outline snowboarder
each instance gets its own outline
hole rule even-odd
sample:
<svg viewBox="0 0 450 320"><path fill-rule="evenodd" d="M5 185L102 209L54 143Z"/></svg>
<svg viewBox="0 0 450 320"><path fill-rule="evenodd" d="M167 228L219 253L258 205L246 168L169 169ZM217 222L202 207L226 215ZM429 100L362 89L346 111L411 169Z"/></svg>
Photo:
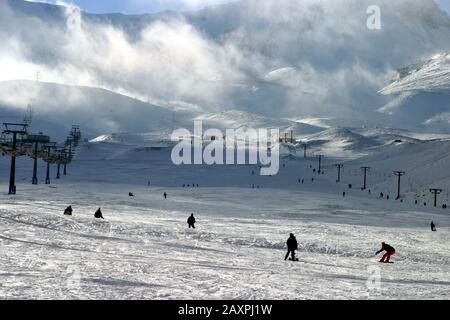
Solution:
<svg viewBox="0 0 450 320"><path fill-rule="evenodd" d="M163 196L164 196L164 199L167 199L167 193L165 192Z"/></svg>
<svg viewBox="0 0 450 320"><path fill-rule="evenodd" d="M384 193L382 191L380 194L380 198L384 198Z"/></svg>
<svg viewBox="0 0 450 320"><path fill-rule="evenodd" d="M64 215L71 216L72 216L73 212L72 206L70 206L66 208L64 212Z"/></svg>
<svg viewBox="0 0 450 320"><path fill-rule="evenodd" d="M189 218L188 218L187 222L189 226L189 228L191 228L195 229L195 225L196 221L193 212Z"/></svg>
<svg viewBox="0 0 450 320"><path fill-rule="evenodd" d="M389 263L390 261L391 256L395 254L396 252L396 251L393 247L388 244L384 242L382 242L382 248L378 251L377 251L376 255L384 251L386 251L386 253L385 253L380 261L380 262L385 263Z"/></svg>
<svg viewBox="0 0 450 320"><path fill-rule="evenodd" d="M291 233L289 238L287 241L287 245L288 251L285 257L285 261L287 260L290 254L291 254L291 260L294 261L298 261L297 257L296 259L295 256L295 252L298 248L298 243L293 233Z"/></svg>
<svg viewBox="0 0 450 320"><path fill-rule="evenodd" d="M343 192L343 197L346 197L346 192Z"/></svg>
<svg viewBox="0 0 450 320"><path fill-rule="evenodd" d="M437 232L436 227L433 221L431 223L431 231L436 232L436 230Z"/></svg>
<svg viewBox="0 0 450 320"><path fill-rule="evenodd" d="M99 208L95 213L94 215L96 217L94 218L101 219L99 218L104 219L103 215L102 214L101 208Z"/></svg>
<svg viewBox="0 0 450 320"><path fill-rule="evenodd" d="M131 192L129 192L129 196L132 197L134 197L134 194Z"/></svg>

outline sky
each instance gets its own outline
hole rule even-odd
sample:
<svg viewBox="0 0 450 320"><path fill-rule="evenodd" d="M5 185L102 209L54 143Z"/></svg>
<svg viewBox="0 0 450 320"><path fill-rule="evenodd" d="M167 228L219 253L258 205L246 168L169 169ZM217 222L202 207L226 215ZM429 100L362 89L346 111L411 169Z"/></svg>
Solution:
<svg viewBox="0 0 450 320"><path fill-rule="evenodd" d="M449 13L450 15L450 0L436 0L436 1L441 7L443 9Z"/></svg>
<svg viewBox="0 0 450 320"><path fill-rule="evenodd" d="M85 11L93 13L105 13L118 12L130 14L147 13L152 13L167 10L193 10L202 8L209 5L219 4L223 3L237 1L235 0L65 0L65 2L74 3ZM442 8L450 14L450 0L435 0ZM28 0L33 1L55 3L61 0Z"/></svg>
<svg viewBox="0 0 450 320"><path fill-rule="evenodd" d="M191 10L200 9L206 6L231 2L237 0L27 0L29 1L54 3L63 2L76 4L78 6L83 10L92 13L105 13L118 12L130 14L151 13L167 10Z"/></svg>

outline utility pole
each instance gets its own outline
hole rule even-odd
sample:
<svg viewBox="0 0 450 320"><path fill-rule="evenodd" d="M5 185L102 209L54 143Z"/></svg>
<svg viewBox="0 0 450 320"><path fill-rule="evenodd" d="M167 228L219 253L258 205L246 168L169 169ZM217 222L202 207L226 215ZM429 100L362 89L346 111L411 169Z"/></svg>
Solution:
<svg viewBox="0 0 450 320"><path fill-rule="evenodd" d="M319 155L317 156L318 158L319 164L318 171L319 175L321 172L321 168L322 168L321 166L323 157L324 157L323 155Z"/></svg>
<svg viewBox="0 0 450 320"><path fill-rule="evenodd" d="M434 207L437 207L437 195L441 194L444 191L441 189L430 189L430 192L434 194Z"/></svg>
<svg viewBox="0 0 450 320"><path fill-rule="evenodd" d="M17 135L25 135L27 134L26 130L28 125L24 124L4 123L5 129L4 134L12 134L11 153L11 165L10 170L9 193L11 195L15 195L16 193L15 179L17 148Z"/></svg>
<svg viewBox="0 0 450 320"><path fill-rule="evenodd" d="M398 186L397 191L397 196L396 200L399 200L400 198L401 182L401 177L405 175L406 173L402 171L394 171L394 175L398 177L398 181L397 186Z"/></svg>
<svg viewBox="0 0 450 320"><path fill-rule="evenodd" d="M339 183L341 180L341 169L345 166L342 164L337 164L335 165L338 169L338 177L336 182Z"/></svg>
<svg viewBox="0 0 450 320"><path fill-rule="evenodd" d="M367 172L372 168L370 167L361 167L361 169L364 173L364 179L363 186L362 190L366 190L367 188Z"/></svg>

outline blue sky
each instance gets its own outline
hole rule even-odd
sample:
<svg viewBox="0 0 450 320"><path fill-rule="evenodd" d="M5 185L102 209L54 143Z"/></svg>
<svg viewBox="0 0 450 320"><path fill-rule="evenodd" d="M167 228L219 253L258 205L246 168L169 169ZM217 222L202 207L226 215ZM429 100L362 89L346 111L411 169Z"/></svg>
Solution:
<svg viewBox="0 0 450 320"><path fill-rule="evenodd" d="M93 13L106 13L111 12L134 13L149 13L162 11L167 9L176 10L185 10L198 9L209 5L235 1L237 0L65 0L65 2L75 3L84 10ZM450 14L450 0L435 0L440 6ZM55 2L58 0L33 0L31 1Z"/></svg>
<svg viewBox="0 0 450 320"><path fill-rule="evenodd" d="M442 8L445 10L450 14L450 0L436 0L436 1L441 7Z"/></svg>

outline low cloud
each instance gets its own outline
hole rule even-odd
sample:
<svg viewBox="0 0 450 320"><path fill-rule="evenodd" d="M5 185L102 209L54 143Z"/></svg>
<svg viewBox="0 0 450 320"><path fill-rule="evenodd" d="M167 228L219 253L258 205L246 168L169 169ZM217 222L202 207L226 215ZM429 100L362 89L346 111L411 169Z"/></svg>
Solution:
<svg viewBox="0 0 450 320"><path fill-rule="evenodd" d="M234 12L220 11L219 8L208 10L208 14L167 15L135 28L129 25L129 20L114 23L82 15L77 7L66 5L57 19L47 21L41 17L27 15L8 7L9 1L0 3L0 40L3 44L0 50L0 80L25 79L104 88L146 101L156 102L163 106L182 105L196 110L211 111L227 109L241 109L274 116L351 116L359 113L362 117L388 103L389 98L378 96L378 90L385 86L396 69L426 55L450 48L450 43L445 37L448 20L439 14L433 0L425 0L412 8L410 0L376 1L382 9L383 29L378 31L368 30L366 8L374 2L367 0L303 0L256 1L250 0L237 4ZM199 0L185 1L186 6L200 6L203 2Z"/></svg>

